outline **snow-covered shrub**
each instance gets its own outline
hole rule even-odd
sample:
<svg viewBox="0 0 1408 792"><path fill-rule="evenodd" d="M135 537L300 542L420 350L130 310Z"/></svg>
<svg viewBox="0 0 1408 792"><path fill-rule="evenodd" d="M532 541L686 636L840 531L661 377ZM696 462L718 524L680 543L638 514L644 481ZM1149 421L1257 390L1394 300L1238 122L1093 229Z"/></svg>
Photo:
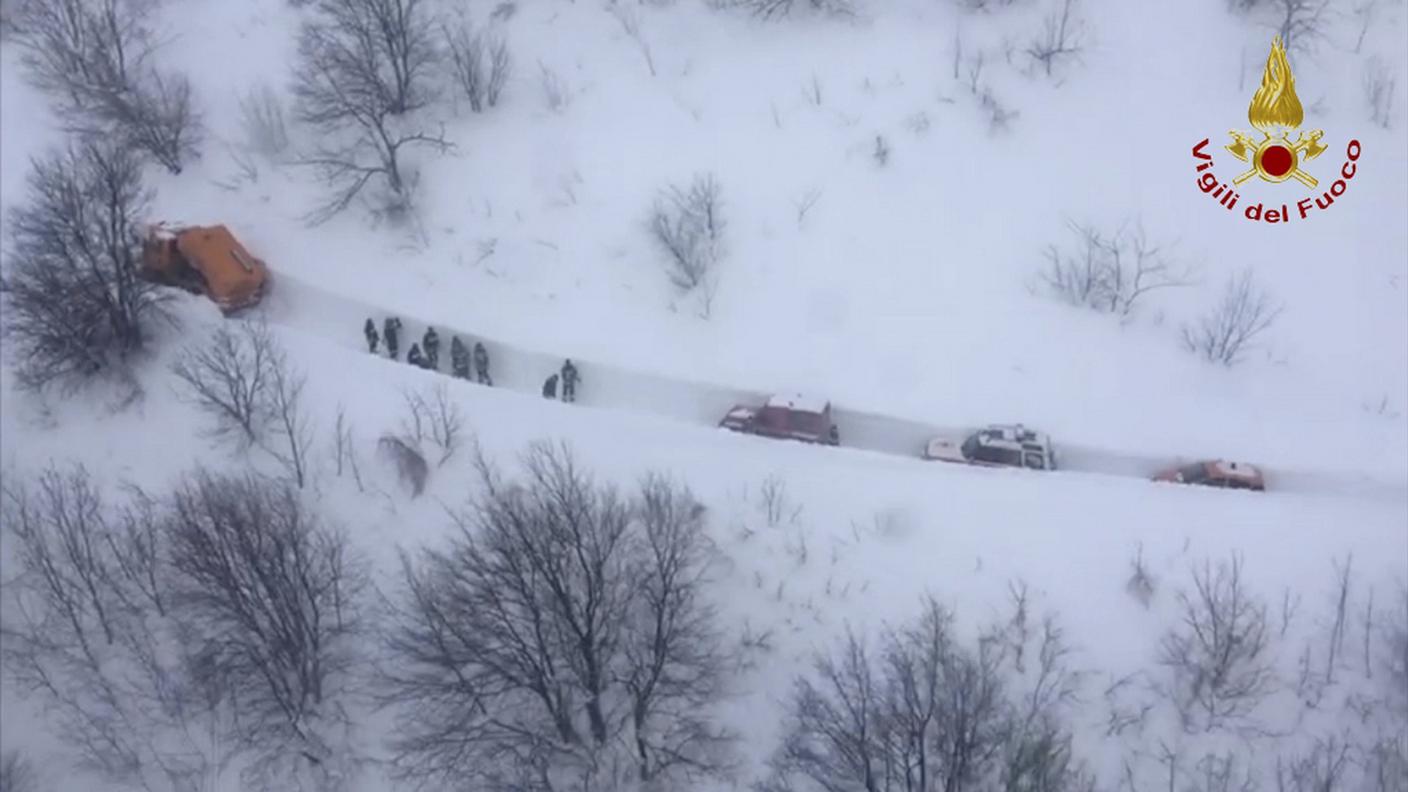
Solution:
<svg viewBox="0 0 1408 792"><path fill-rule="evenodd" d="M298 161L314 169L330 189L330 197L307 215L312 223L324 222L348 207L373 180L385 188L378 210L396 219L409 212L416 179L402 161L406 148L423 147L442 152L450 148L442 133L429 133L427 120L414 117L434 99L431 78L438 54L432 33L432 21L422 0L318 0L313 18L304 24L300 34L293 90L298 102L295 111L298 119L314 128L319 142Z"/></svg>
<svg viewBox="0 0 1408 792"><path fill-rule="evenodd" d="M1053 6L1043 19L1041 31L1030 40L1025 50L1034 65L1040 66L1046 76L1051 77L1055 69L1068 60L1079 60L1084 50L1086 31L1086 24L1081 12L1078 0L1052 0Z"/></svg>
<svg viewBox="0 0 1408 792"><path fill-rule="evenodd" d="M512 60L503 36L492 32L476 31L467 20L461 19L454 24L442 23L441 28L448 51L447 61L453 81L474 112L480 113L497 105L511 71Z"/></svg>
<svg viewBox="0 0 1408 792"><path fill-rule="evenodd" d="M441 450L437 466L443 466L459 448L464 424L463 414L444 383L436 382L428 396L409 391L402 394L408 413L407 420L403 422L403 437L417 447L427 438Z"/></svg>
<svg viewBox="0 0 1408 792"><path fill-rule="evenodd" d="M1130 316L1148 293L1161 289L1190 285L1192 270L1175 263L1166 253L1163 246L1149 240L1140 224L1122 225L1108 235L1090 225L1068 222L1068 226L1078 239L1073 249L1063 250L1055 245L1048 246L1045 255L1047 267L1038 275L1053 295L1072 304L1125 317Z"/></svg>
<svg viewBox="0 0 1408 792"><path fill-rule="evenodd" d="M152 63L157 45L148 23L154 4L148 0L19 0L12 19L28 79L54 102L56 111L72 131L100 137L116 137L147 154L171 172L179 174L185 162L196 155L204 134L201 120L194 107L188 78L160 69Z"/></svg>
<svg viewBox="0 0 1408 792"><path fill-rule="evenodd" d="M682 291L689 292L709 280L722 253L722 235L726 225L721 215L720 187L713 174L702 174L695 177L687 190L675 185L668 186L656 200L649 227L652 237L665 255L666 272L672 283Z"/></svg>
<svg viewBox="0 0 1408 792"><path fill-rule="evenodd" d="M563 448L538 444L524 458L525 477L508 481L480 459L481 494L447 546L404 561L405 589L395 616L384 696L404 714L393 742L399 773L420 780L451 780L481 788L626 789L632 782L673 789L695 774L710 774L722 768L729 737L714 722L712 708L721 695L722 644L702 588L712 553L704 531L704 510L683 487L659 477L647 477L634 501L623 500L612 487L596 485Z"/></svg>
<svg viewBox="0 0 1408 792"><path fill-rule="evenodd" d="M120 371L144 347L154 323L170 317L163 307L164 295L152 284L139 277L138 224L148 209L149 196L141 184L139 159L122 143L89 141L35 161L28 179L28 201L12 210L9 219L11 246L0 285L5 304L3 331L12 351L20 384L39 390L51 385L71 388L107 371Z"/></svg>
<svg viewBox="0 0 1408 792"><path fill-rule="evenodd" d="M1274 323L1283 308L1254 281L1252 270L1248 269L1228 281L1221 301L1195 322L1182 327L1182 337L1185 348L1209 361L1231 367L1241 361L1243 356Z"/></svg>

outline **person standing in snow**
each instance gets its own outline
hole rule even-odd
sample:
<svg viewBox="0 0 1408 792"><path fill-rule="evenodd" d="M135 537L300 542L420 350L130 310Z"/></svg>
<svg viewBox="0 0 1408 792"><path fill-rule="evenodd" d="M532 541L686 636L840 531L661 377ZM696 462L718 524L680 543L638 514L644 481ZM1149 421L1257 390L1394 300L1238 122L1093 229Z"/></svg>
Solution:
<svg viewBox="0 0 1408 792"><path fill-rule="evenodd" d="M439 337L432 325L426 329L422 343L426 362L426 367L432 370L438 370Z"/></svg>
<svg viewBox="0 0 1408 792"><path fill-rule="evenodd" d="M553 373L545 382L542 389L542 394L544 398L552 399L556 399L558 375Z"/></svg>
<svg viewBox="0 0 1408 792"><path fill-rule="evenodd" d="M398 358L399 344L399 330L401 326L401 319L393 317L388 317L384 322L383 334L386 344L389 357L394 360Z"/></svg>
<svg viewBox="0 0 1408 792"><path fill-rule="evenodd" d="M379 336L374 321L369 317L364 324L364 333L369 347L369 351L374 355L377 351L379 340Z"/></svg>
<svg viewBox="0 0 1408 792"><path fill-rule="evenodd" d="M408 352L407 361L411 365L423 368L426 368L426 361L421 352L419 344L413 343Z"/></svg>
<svg viewBox="0 0 1408 792"><path fill-rule="evenodd" d="M470 376L470 355L468 349L457 335L452 337L451 350L452 376L468 380Z"/></svg>
<svg viewBox="0 0 1408 792"><path fill-rule="evenodd" d="M474 349L474 360L477 382L487 386L492 386L492 380L489 374L489 359L487 351L481 342L476 342Z"/></svg>
<svg viewBox="0 0 1408 792"><path fill-rule="evenodd" d="M567 358L561 370L562 392L562 397L564 402L575 402L576 385L580 381L580 377L575 366L570 359Z"/></svg>

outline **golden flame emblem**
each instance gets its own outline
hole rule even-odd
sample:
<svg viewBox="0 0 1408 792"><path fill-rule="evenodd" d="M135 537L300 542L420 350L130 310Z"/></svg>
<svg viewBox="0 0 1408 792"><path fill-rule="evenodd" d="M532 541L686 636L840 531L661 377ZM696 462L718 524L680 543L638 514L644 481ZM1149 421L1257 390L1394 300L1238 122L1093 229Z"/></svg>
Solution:
<svg viewBox="0 0 1408 792"><path fill-rule="evenodd" d="M1320 142L1324 132L1318 129L1300 133L1293 143L1287 136L1299 128L1304 118L1304 110L1296 93L1294 77L1280 36L1273 39L1261 82L1248 109L1248 118L1252 126L1263 134L1260 143L1250 135L1234 130L1229 131L1234 142L1225 148L1239 159L1252 165L1249 170L1233 180L1238 186L1256 174L1268 182L1278 183L1294 177L1308 187L1315 187L1318 181L1299 168L1301 162L1312 160L1328 148Z"/></svg>

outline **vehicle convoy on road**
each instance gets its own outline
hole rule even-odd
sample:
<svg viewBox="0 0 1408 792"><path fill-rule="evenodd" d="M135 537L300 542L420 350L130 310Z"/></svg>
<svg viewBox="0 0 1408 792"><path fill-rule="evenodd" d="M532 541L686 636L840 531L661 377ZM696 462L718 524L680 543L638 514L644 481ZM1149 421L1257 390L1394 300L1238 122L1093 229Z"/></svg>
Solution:
<svg viewBox="0 0 1408 792"><path fill-rule="evenodd" d="M1020 424L994 424L977 430L963 438L935 437L927 443L922 455L924 459L984 466L1021 467L1040 470L1056 470L1056 455L1048 437L1044 434L1031 430Z"/></svg>
<svg viewBox="0 0 1408 792"><path fill-rule="evenodd" d="M1258 491L1265 491L1265 483L1261 471L1253 465L1223 460L1207 460L1177 466L1164 470L1153 477L1155 481Z"/></svg>
<svg viewBox="0 0 1408 792"><path fill-rule="evenodd" d="M834 446L839 445L839 431L832 418L831 406L828 401L808 398L798 394L772 396L762 407L733 406L719 423L720 427L739 432Z"/></svg>
<svg viewBox="0 0 1408 792"><path fill-rule="evenodd" d="M227 315L258 304L267 290L270 275L265 262L249 253L225 226L188 226L161 222L147 226L143 247L142 274L149 280L207 296Z"/></svg>

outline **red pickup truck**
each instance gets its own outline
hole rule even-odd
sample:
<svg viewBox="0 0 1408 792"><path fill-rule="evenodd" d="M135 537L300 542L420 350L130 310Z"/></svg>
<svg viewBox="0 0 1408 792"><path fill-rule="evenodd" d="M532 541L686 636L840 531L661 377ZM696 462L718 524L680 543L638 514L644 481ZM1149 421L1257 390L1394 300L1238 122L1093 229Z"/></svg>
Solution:
<svg viewBox="0 0 1408 792"><path fill-rule="evenodd" d="M793 395L774 395L762 407L734 406L720 422L718 426L735 431L771 437L838 446L839 434L833 419L830 402Z"/></svg>

